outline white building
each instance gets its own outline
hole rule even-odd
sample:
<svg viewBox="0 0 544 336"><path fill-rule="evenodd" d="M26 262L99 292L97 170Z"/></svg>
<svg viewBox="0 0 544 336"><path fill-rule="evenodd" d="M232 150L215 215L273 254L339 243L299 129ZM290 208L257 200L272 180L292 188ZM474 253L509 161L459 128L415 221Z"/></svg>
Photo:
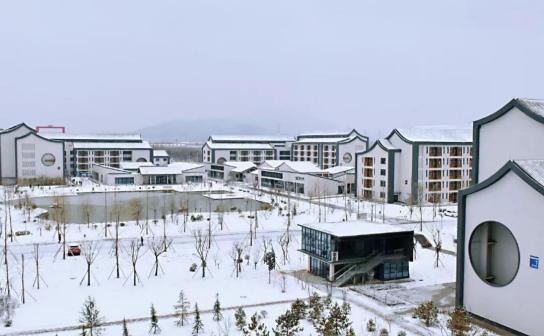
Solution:
<svg viewBox="0 0 544 336"><path fill-rule="evenodd" d="M390 202L414 202L419 199L426 203L457 203L457 190L468 187L471 183L472 155L472 130L468 128L435 128L423 127L408 129L395 129L384 139L377 140L368 150L356 154L356 195L362 198Z"/></svg>
<svg viewBox="0 0 544 336"><path fill-rule="evenodd" d="M153 162L153 149L147 141L142 140L141 136L137 135L124 135L120 134L112 135L106 134L84 135L74 135L59 133L42 133L44 137L54 140L59 140L64 142L65 157L65 168L67 176L91 176L91 167L96 164L119 168L121 162Z"/></svg>
<svg viewBox="0 0 544 336"><path fill-rule="evenodd" d="M542 320L542 301L544 297L541 290L544 277L539 261L544 255L542 215L541 210L544 206L544 149L542 145L544 138L544 101L514 99L496 113L474 122L475 185L459 193L456 303L474 316L504 327L515 334L526 335L541 335L544 328Z"/></svg>
<svg viewBox="0 0 544 336"><path fill-rule="evenodd" d="M170 164L171 162L170 157L166 150L153 150L153 162L155 166L166 166Z"/></svg>
<svg viewBox="0 0 544 336"><path fill-rule="evenodd" d="M320 168L316 165L310 162L301 162L272 160L264 162L258 169L258 184L260 188L303 195L309 197L320 197L332 195L343 194L346 189L349 193L349 186L353 184L353 167L342 172L338 171L331 172ZM351 181L350 178L350 169L351 171Z"/></svg>
<svg viewBox="0 0 544 336"><path fill-rule="evenodd" d="M54 179L57 183L61 182L64 176L63 147L63 142L51 140L38 135L34 129L23 123L22 123L8 129L0 131L0 179L2 184L31 183L41 180L41 183L46 183L46 180L50 182Z"/></svg>
<svg viewBox="0 0 544 336"><path fill-rule="evenodd" d="M202 183L207 180L205 165L200 163L176 162L166 166L155 166L150 163L125 163L120 165L126 168L126 169L102 165L93 164L91 178L100 184L115 185L172 185L179 184Z"/></svg>
<svg viewBox="0 0 544 336"><path fill-rule="evenodd" d="M308 161L313 163L324 169L336 166L344 165L351 166L355 166L355 153L366 150L368 146L368 137L362 135L355 130L345 133L323 133L303 134L298 136L292 147L292 161Z"/></svg>
<svg viewBox="0 0 544 336"><path fill-rule="evenodd" d="M208 163L223 163L226 161L235 161L252 162L256 164L260 164L266 160L282 159L289 160L291 157L291 144L295 139L291 137L281 136L245 136L211 135L202 148L202 154L203 162Z"/></svg>

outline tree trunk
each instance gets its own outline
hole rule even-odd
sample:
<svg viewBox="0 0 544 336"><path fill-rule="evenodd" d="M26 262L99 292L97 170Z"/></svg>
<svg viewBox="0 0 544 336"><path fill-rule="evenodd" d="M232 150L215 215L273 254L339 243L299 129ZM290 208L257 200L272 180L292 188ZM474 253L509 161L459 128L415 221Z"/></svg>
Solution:
<svg viewBox="0 0 544 336"><path fill-rule="evenodd" d="M91 265L92 264L88 263L87 270L87 286L90 286L91 284Z"/></svg>

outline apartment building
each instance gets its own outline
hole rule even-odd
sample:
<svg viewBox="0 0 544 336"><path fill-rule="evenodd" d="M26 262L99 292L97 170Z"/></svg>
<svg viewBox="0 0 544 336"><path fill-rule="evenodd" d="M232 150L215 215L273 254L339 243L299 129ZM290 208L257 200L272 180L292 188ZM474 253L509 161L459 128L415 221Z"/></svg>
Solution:
<svg viewBox="0 0 544 336"><path fill-rule="evenodd" d="M292 146L292 161L308 161L317 165L323 169L343 165L354 166L355 153L361 151L366 150L368 146L368 137L360 134L355 129L349 132L339 133L310 133L297 136L296 140Z"/></svg>
<svg viewBox="0 0 544 336"><path fill-rule="evenodd" d="M94 164L118 168L121 162L153 162L153 150L150 144L142 139L140 135L105 134L83 135L73 135L61 133L43 133L42 136L52 140L62 141L64 145L65 174L69 176L91 176L91 169Z"/></svg>
<svg viewBox="0 0 544 336"><path fill-rule="evenodd" d="M275 159L288 160L291 158L291 145L294 140L294 137L280 136L248 136L240 135L236 136L226 135L211 135L202 148L202 154L203 162L208 163L217 163L221 164L227 161L253 162L255 164L260 164L266 160L277 160Z"/></svg>
<svg viewBox="0 0 544 336"><path fill-rule="evenodd" d="M472 171L472 130L468 128L439 128L422 127L409 129L394 129L386 138L377 140L368 150L356 154L356 191L357 197L372 200L390 202L415 202L419 200L425 203L435 203L444 204L457 202L457 191L470 186Z"/></svg>

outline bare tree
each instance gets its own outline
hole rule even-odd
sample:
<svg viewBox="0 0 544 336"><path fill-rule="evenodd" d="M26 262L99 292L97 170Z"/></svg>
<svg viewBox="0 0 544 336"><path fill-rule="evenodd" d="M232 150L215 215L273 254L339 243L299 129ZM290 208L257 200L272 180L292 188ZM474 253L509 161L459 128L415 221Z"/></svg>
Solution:
<svg viewBox="0 0 544 336"><path fill-rule="evenodd" d="M87 267L86 272L80 282L80 286L86 278L87 280L87 286L91 286L91 267L94 262L99 254L100 246L95 242L91 241L87 241L81 244L81 251L84 257Z"/></svg>
<svg viewBox="0 0 544 336"><path fill-rule="evenodd" d="M112 211L112 216L115 221L115 225L114 248L115 262L116 278L120 279L120 263L119 261L120 251L119 236L120 218L122 210L122 205L118 202L116 198L115 199Z"/></svg>
<svg viewBox="0 0 544 336"><path fill-rule="evenodd" d="M93 207L90 203L89 201L85 201L85 202L82 206L82 215L84 220L87 225L88 228L90 228L91 217L93 209Z"/></svg>
<svg viewBox="0 0 544 336"><path fill-rule="evenodd" d="M38 290L40 289L40 281L41 281L45 282L43 278L40 273L40 266L39 262L40 258L39 253L39 245L40 244L36 243L34 245L33 256L35 263L36 270L36 274L33 285L34 287L35 285Z"/></svg>
<svg viewBox="0 0 544 336"><path fill-rule="evenodd" d="M252 261L254 265L254 269L256 270L258 262L259 262L261 258L261 254L260 253L261 251L260 246L256 245L252 250Z"/></svg>
<svg viewBox="0 0 544 336"><path fill-rule="evenodd" d="M436 229L433 233L433 240L435 248L435 260L434 264L435 268L438 268L441 261L440 260L440 256L442 249L442 243L440 229Z"/></svg>
<svg viewBox="0 0 544 336"><path fill-rule="evenodd" d="M423 208L425 204L424 196L425 194L425 186L422 184L418 184L416 191L415 199L413 200L416 207L418 208L420 225L420 232L424 231L423 230Z"/></svg>
<svg viewBox="0 0 544 336"><path fill-rule="evenodd" d="M291 240L289 232L285 231L278 239L278 244L279 244L282 251L283 263L285 265L289 259L289 245Z"/></svg>
<svg viewBox="0 0 544 336"><path fill-rule="evenodd" d="M241 266L243 262L242 255L244 250L242 244L239 242L234 242L233 245L231 252L231 256L233 260L234 271L236 275L237 279L239 276L240 271L241 273Z"/></svg>
<svg viewBox="0 0 544 336"><path fill-rule="evenodd" d="M142 207L142 203L140 199L136 198L131 200L130 200L128 204L132 218L136 221L136 225L141 228L139 229L143 231L143 227L140 226L140 218L142 215L143 208Z"/></svg>
<svg viewBox="0 0 544 336"><path fill-rule="evenodd" d="M165 244L169 243L164 241L166 239L157 239L157 237L153 237L150 239L148 239L148 244L150 249L153 254L154 258L154 263L150 272L150 277L153 272L154 276L158 276L159 270L160 268L162 271L162 266L160 266L160 264L159 259L162 254L166 252L165 247L164 249Z"/></svg>
<svg viewBox="0 0 544 336"><path fill-rule="evenodd" d="M201 230L197 230L193 232L195 247L195 254L199 259L200 263L200 267L202 270L202 278L204 278L206 274L207 262L208 255L210 250L210 246L208 241L209 237L207 235L203 234Z"/></svg>
<svg viewBox="0 0 544 336"><path fill-rule="evenodd" d="M134 240L132 240L130 246L129 253L131 260L132 270L131 274L133 278L133 286L136 286L138 281L142 282L141 281L137 271L137 263L141 255L140 253L141 245L138 241Z"/></svg>

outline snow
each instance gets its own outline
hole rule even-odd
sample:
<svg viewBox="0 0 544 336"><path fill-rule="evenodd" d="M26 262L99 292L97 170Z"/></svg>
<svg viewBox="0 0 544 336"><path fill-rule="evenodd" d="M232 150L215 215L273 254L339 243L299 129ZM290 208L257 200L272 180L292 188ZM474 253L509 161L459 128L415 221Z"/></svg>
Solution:
<svg viewBox="0 0 544 336"><path fill-rule="evenodd" d="M542 100L531 99L517 98L516 100L527 108L533 112L542 116L544 116L544 101Z"/></svg>
<svg viewBox="0 0 544 336"><path fill-rule="evenodd" d="M61 140L68 141L96 141L96 140L109 142L124 141L134 141L141 142L142 140L140 135L136 134L78 134L56 133L44 133L40 132L39 134L44 137L51 139Z"/></svg>
<svg viewBox="0 0 544 336"><path fill-rule="evenodd" d="M346 166L335 166L324 170L322 171L332 175L333 175L341 173L354 171L355 169L354 167Z"/></svg>
<svg viewBox="0 0 544 336"><path fill-rule="evenodd" d="M521 168L529 175L540 184L544 186L544 160L515 160L515 163Z"/></svg>
<svg viewBox="0 0 544 336"><path fill-rule="evenodd" d="M116 149L151 149L151 145L147 141L135 142L123 142L117 141L119 142L74 142L74 149L103 149L107 150Z"/></svg>
<svg viewBox="0 0 544 336"><path fill-rule="evenodd" d="M285 162L275 169L276 170L280 171L285 170L289 171L291 170L298 173L314 173L318 174L323 173L323 170L321 169L315 164L308 161L285 161Z"/></svg>
<svg viewBox="0 0 544 336"><path fill-rule="evenodd" d="M444 126L420 126L422 127L408 128L400 128L396 129L402 136L410 141L417 142L456 142L465 143L472 142L472 127L466 127Z"/></svg>
<svg viewBox="0 0 544 336"><path fill-rule="evenodd" d="M412 230L398 226L392 225L375 223L367 221L358 220L358 221L331 222L323 223L301 224L299 225L307 228L330 234L330 235L338 237L348 237L379 234L403 232L411 232Z"/></svg>
<svg viewBox="0 0 544 336"><path fill-rule="evenodd" d="M345 141L353 138L356 136L349 136L345 137L344 136L340 137L323 137L319 138L319 137L300 138L294 143L296 144L317 143L336 143Z"/></svg>
<svg viewBox="0 0 544 336"><path fill-rule="evenodd" d="M287 142L294 141L294 138L290 136L278 136L274 135L270 136L266 135L213 135L209 137L211 141L232 142Z"/></svg>
<svg viewBox="0 0 544 336"><path fill-rule="evenodd" d="M209 141L205 143L209 148L214 149L227 149L238 150L236 149L242 150L246 149L249 150L253 150L253 149L257 150L261 149L262 150L271 150L275 149L269 144L264 143L216 143Z"/></svg>
<svg viewBox="0 0 544 336"><path fill-rule="evenodd" d="M119 163L120 168L126 170L136 170L141 167L144 166L154 166L154 164L150 162L137 162L127 161L123 161Z"/></svg>
<svg viewBox="0 0 544 336"><path fill-rule="evenodd" d="M83 256L62 258L62 245L58 244L55 222L39 219L25 223L26 215L22 210L12 208L13 231L28 230L32 235L14 237L15 241L9 244L10 275L14 295L19 301L21 288L21 254L25 254L25 276L27 301L16 308L12 327L1 332L26 332L38 329L77 326L83 301L89 296L94 297L105 320L114 322L124 319L148 318L150 305L154 304L159 314L173 314L178 292L183 289L193 305L197 301L201 310L211 309L217 292L223 307L248 306L245 310L248 316L257 311L266 310L269 316L262 321L271 329L277 316L289 308L289 302L297 298L306 298L313 290L324 296L330 290L323 281L303 271L307 264L306 257L297 251L300 246L300 225L345 226L346 232L353 230L349 222L341 222L345 217L365 227L387 228L404 231L419 231L419 209L414 209L412 214L404 205L360 202L342 196L326 198L327 209L303 197L291 197L290 204L297 209L297 215L293 216L291 226L292 242L289 249L289 261L283 262L278 241L285 231L288 220L284 213L288 203L286 197L248 190L242 186L235 188L218 183L168 186L168 190L185 191L228 191L226 198L241 197L279 205L273 209L258 211L257 237L249 247L249 227L254 211L235 211L222 213L223 227L219 225L219 213L211 213L211 225L214 238L209 258L207 276L202 278L199 270L195 273L189 272L189 267L198 261L194 254L193 230L208 230L207 212L200 221L187 221L184 231L183 214L166 215L164 223L159 213L157 223L149 222L149 233L131 220L119 228L121 277L116 279L114 269L115 261L112 236L115 229L112 223L106 232L104 223L67 225L67 245L90 240L100 245L100 252L92 268L91 287L80 282L87 269ZM402 329L409 335L441 335L440 327L426 328L418 321L411 318L411 310L422 301L432 299L446 309L451 309L455 276L455 255L441 254L439 267L434 268L435 252L417 245L415 261L410 263L411 280L402 282L332 288L332 295L339 303L343 298L352 305L351 319L356 332L364 336L367 319L375 319L379 329L385 327L394 335ZM33 188L19 188L33 197L43 196L76 195L83 192L159 190L163 187L121 186L100 186L83 178L81 186ZM455 218L436 216L434 208L422 208L423 232L432 242L432 233L441 229L445 249L453 246L453 241L447 244L450 235L455 236ZM255 270L253 259L259 249L262 256L262 240L271 240L276 252L279 269L272 271L272 281L269 285L267 267L259 261ZM143 254L137 266L141 281L136 287L132 285L129 244L144 237ZM164 233L173 242L168 251L159 257L160 265L158 277L153 272L154 258L148 247L153 239L160 239ZM251 258L248 266L245 259L238 279L233 271L233 260L230 252L235 241L243 244L245 253ZM190 335L191 326L177 327L173 318L159 317L159 323L164 335ZM45 281L39 290L32 286L36 273L32 251L36 242L40 244L40 273ZM132 336L147 335L150 321L133 321L128 326ZM205 335L219 335L219 325L211 320L211 314L204 312ZM368 214L373 207L378 213L373 222L356 221L357 212ZM105 336L120 334L120 324L106 327ZM316 335L315 331L309 322L303 321L304 330L300 335ZM48 335L75 335L78 331L52 331ZM225 317L233 320L233 310L224 310ZM30 217L38 216L44 209L34 209ZM5 273L0 271L0 284L5 284ZM241 335L232 326L230 335ZM446 318L441 314L442 329ZM382 211L386 216L382 223ZM317 223L320 216L324 222Z"/></svg>
<svg viewBox="0 0 544 336"><path fill-rule="evenodd" d="M253 168L256 168L256 166L253 162L247 161L227 161L223 164L233 167L236 167L231 171L237 173L242 173Z"/></svg>
<svg viewBox="0 0 544 336"><path fill-rule="evenodd" d="M168 167L179 169L183 172L190 170L191 170L204 167L204 164L200 163L188 162L183 162L179 161L181 162L174 162L168 165Z"/></svg>
<svg viewBox="0 0 544 336"><path fill-rule="evenodd" d="M289 162L288 160L265 160L260 166L259 164L259 168L265 169L266 168L273 168L273 169L277 168L284 163Z"/></svg>
<svg viewBox="0 0 544 336"><path fill-rule="evenodd" d="M170 166L143 166L139 168L139 171L141 175L175 175L183 173L181 167L169 165Z"/></svg>
<svg viewBox="0 0 544 336"><path fill-rule="evenodd" d="M166 150L162 150L158 149L160 150L153 150L153 156L156 157L169 157L169 156Z"/></svg>

